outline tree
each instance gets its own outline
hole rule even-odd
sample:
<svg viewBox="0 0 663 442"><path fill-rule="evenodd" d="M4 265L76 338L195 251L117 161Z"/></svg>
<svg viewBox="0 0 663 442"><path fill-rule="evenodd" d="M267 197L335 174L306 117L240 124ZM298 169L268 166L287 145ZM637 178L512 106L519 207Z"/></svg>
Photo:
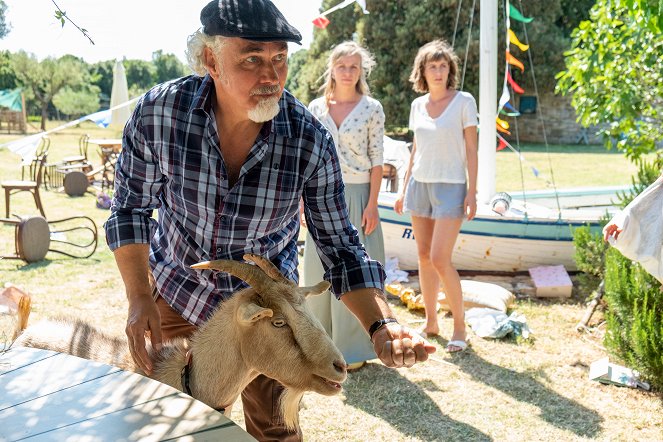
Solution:
<svg viewBox="0 0 663 442"><path fill-rule="evenodd" d="M125 60L124 63L127 80L128 85L130 89L134 89L142 91L145 91L155 85L156 68L153 62L142 60Z"/></svg>
<svg viewBox="0 0 663 442"><path fill-rule="evenodd" d="M16 76L13 70L11 61L12 55L9 51L0 51L0 90L9 89L13 89L17 87L17 83Z"/></svg>
<svg viewBox="0 0 663 442"><path fill-rule="evenodd" d="M643 9L636 7L617 6L616 2L598 2L590 11L590 20L582 22L574 32L572 49L566 53L566 70L559 73L558 91L564 94L573 93L572 103L576 110L579 122L584 126L601 125L606 147L615 147L625 153L631 160L636 160L646 153L655 151L663 138L660 128L663 123L661 115L663 91L663 35L651 26L652 20Z"/></svg>
<svg viewBox="0 0 663 442"><path fill-rule="evenodd" d="M113 76L113 70L115 63L113 60L104 61L98 62L90 66L90 76L92 84L98 87L102 98L106 101L109 101L112 92Z"/></svg>
<svg viewBox="0 0 663 442"><path fill-rule="evenodd" d="M6 20L6 15L7 7L6 3L2 0L0 0L0 39L4 38L9 32L11 28L10 24Z"/></svg>
<svg viewBox="0 0 663 442"><path fill-rule="evenodd" d="M154 83L160 83L181 77L189 74L190 72L188 68L184 66L174 54L164 54L162 50L157 51L153 52L152 59L155 69Z"/></svg>
<svg viewBox="0 0 663 442"><path fill-rule="evenodd" d="M53 98L53 103L59 111L66 115L78 118L78 117L95 112L99 109L99 87L91 85L91 86L75 90L68 86L56 93Z"/></svg>
<svg viewBox="0 0 663 442"><path fill-rule="evenodd" d="M12 67L19 85L30 91L32 96L36 100L41 112L41 130L46 130L46 122L48 118L48 108L56 94L67 86L74 88L89 83L89 76L87 65L75 57L67 55L57 59L50 57L39 62L34 55L21 51L12 57Z"/></svg>
<svg viewBox="0 0 663 442"><path fill-rule="evenodd" d="M301 49L289 55L288 64L288 76L286 80L285 88L292 92L299 88L299 72L307 62L308 52L306 49Z"/></svg>

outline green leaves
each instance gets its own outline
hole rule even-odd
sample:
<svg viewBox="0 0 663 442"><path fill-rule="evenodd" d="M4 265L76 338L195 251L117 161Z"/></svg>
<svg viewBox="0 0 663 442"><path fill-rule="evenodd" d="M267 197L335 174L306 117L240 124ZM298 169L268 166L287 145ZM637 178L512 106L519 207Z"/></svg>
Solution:
<svg viewBox="0 0 663 442"><path fill-rule="evenodd" d="M579 122L585 126L598 125L607 148L614 147L622 151L633 161L645 154L656 150L656 145L663 140L663 136L658 129L662 123L657 101L663 94L663 84L661 77L663 70L663 38L660 32L654 32L646 25L651 19L639 5L637 0L621 2L621 7L616 6L613 2L599 3L593 7L590 13L591 19L582 23L572 34L573 48L565 54L567 69L557 75L557 91L563 94L573 93L572 103L576 110Z"/></svg>

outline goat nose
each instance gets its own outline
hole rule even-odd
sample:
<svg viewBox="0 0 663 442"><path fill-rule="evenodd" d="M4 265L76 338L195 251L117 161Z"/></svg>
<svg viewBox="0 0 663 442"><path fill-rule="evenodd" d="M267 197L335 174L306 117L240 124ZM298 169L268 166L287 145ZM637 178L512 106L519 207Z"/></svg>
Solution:
<svg viewBox="0 0 663 442"><path fill-rule="evenodd" d="M335 361L333 364L334 367L337 372L341 373L345 373L347 368L347 363L346 365L345 361L339 360L341 361Z"/></svg>

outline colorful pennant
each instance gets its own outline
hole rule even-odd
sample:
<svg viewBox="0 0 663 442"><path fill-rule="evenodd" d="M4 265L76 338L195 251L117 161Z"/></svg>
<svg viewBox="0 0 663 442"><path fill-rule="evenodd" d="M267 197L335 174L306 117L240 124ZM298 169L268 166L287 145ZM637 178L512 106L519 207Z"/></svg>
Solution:
<svg viewBox="0 0 663 442"><path fill-rule="evenodd" d="M507 70L506 74L508 83L511 85L514 91L515 92L519 94L523 94L525 91L515 82L511 76L509 71Z"/></svg>
<svg viewBox="0 0 663 442"><path fill-rule="evenodd" d="M519 68L523 73L524 71L524 66L522 62L521 62L512 55L507 50L506 55L506 59L507 63L508 63Z"/></svg>
<svg viewBox="0 0 663 442"><path fill-rule="evenodd" d="M533 19L534 18L528 17L524 17L520 11L513 6L513 5L509 4L509 13L510 17L518 21L525 23L530 23Z"/></svg>
<svg viewBox="0 0 663 442"><path fill-rule="evenodd" d="M327 18L323 16L319 16L313 20L313 25L321 29L324 29L328 26L330 22Z"/></svg>
<svg viewBox="0 0 663 442"><path fill-rule="evenodd" d="M512 117L516 117L521 115L520 112L515 109L511 104L507 102L507 103L503 104L505 109L501 109L500 112L501 114Z"/></svg>
<svg viewBox="0 0 663 442"><path fill-rule="evenodd" d="M515 34L511 29L508 29L508 35L510 43L511 43L517 46L521 51L525 51L529 49L529 45L520 42L516 35Z"/></svg>
<svg viewBox="0 0 663 442"><path fill-rule="evenodd" d="M500 151L506 148L507 146L506 141L502 138L500 137L496 151Z"/></svg>

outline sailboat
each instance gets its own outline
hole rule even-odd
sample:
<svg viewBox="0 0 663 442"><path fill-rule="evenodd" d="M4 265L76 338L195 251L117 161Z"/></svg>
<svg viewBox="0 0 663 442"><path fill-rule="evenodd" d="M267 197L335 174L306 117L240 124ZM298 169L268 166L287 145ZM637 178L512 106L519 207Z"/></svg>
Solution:
<svg viewBox="0 0 663 442"><path fill-rule="evenodd" d="M573 235L574 230L581 226L589 225L592 232L600 232L599 220L606 214L621 187L604 188L599 191L576 189L564 192L556 189L551 192L520 193L521 199L507 197L508 209L501 214L494 211L491 201L495 201L495 168L497 131L495 125L487 123L496 121L498 109L497 105L497 44L498 2L494 0L482 0L480 4L480 90L479 111L481 126L479 133L478 206L476 217L463 223L453 254L453 263L458 270L509 272L525 271L533 267L551 265L562 265L568 270L575 270ZM379 197L379 210L387 257L396 257L400 268L406 270L417 269L417 250L409 213L397 214L393 209L396 193L381 191ZM408 162L402 153L398 161L401 180ZM555 202L556 207L552 208L535 202L546 198ZM385 143L385 159L394 153L389 143ZM597 204L598 208L577 207ZM403 148L399 145L396 150L403 153Z"/></svg>

